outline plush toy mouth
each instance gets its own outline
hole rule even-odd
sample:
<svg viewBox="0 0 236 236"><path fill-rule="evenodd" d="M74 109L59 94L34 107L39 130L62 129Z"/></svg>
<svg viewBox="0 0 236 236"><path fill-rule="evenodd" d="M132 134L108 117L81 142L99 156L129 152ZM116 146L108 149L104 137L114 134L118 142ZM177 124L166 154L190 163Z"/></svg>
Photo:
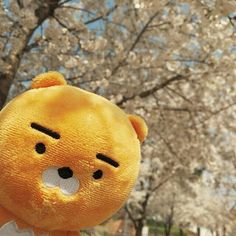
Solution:
<svg viewBox="0 0 236 236"><path fill-rule="evenodd" d="M46 186L48 188L54 188L58 187L63 195L72 195L76 193L78 191L79 187L79 181L73 174L65 176L65 173L63 176L63 169L65 169L66 168L49 167L49 168L42 172L42 181L45 187Z"/></svg>

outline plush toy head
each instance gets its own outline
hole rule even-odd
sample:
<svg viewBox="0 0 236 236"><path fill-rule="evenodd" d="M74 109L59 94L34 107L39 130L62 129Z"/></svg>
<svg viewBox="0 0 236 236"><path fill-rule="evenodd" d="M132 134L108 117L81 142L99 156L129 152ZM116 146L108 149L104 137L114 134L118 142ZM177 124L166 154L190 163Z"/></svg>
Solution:
<svg viewBox="0 0 236 236"><path fill-rule="evenodd" d="M125 114L122 110L104 98L72 86L67 85L62 75L56 72L49 72L35 77L30 90L13 99L0 113L0 167L1 171L0 180L0 205L32 226L46 230L75 230L90 227L100 223L109 217L122 206L133 186L139 170L140 154L140 144L145 138L147 134L147 128L144 121L139 117Z"/></svg>

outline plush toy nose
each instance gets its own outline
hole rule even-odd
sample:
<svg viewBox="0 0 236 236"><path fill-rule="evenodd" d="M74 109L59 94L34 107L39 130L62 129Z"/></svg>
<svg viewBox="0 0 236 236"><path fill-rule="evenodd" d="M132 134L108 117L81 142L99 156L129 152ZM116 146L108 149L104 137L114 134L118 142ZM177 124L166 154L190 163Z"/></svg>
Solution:
<svg viewBox="0 0 236 236"><path fill-rule="evenodd" d="M58 173L61 178L66 179L71 178L73 175L73 171L68 167L63 167L58 169Z"/></svg>

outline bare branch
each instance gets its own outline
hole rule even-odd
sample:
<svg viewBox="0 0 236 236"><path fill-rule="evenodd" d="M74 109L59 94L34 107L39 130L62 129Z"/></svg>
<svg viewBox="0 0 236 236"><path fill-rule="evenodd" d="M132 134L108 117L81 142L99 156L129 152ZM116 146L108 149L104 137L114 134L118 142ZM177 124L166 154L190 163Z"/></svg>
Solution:
<svg viewBox="0 0 236 236"><path fill-rule="evenodd" d="M172 23L170 22L163 22L163 23L151 25L148 27L149 29L154 28L159 28L161 26L165 25L169 25Z"/></svg>
<svg viewBox="0 0 236 236"><path fill-rule="evenodd" d="M71 0L66 0L62 1L60 4L59 2L59 6L61 6L67 3L73 1Z"/></svg>
<svg viewBox="0 0 236 236"><path fill-rule="evenodd" d="M156 191L161 187L167 182L175 175L173 173L167 177L157 185L151 190L152 193Z"/></svg>
<svg viewBox="0 0 236 236"><path fill-rule="evenodd" d="M170 143L169 144L163 136L162 136L160 132L159 131L158 135L164 143L168 149L171 154L176 157L178 157L178 154L175 152Z"/></svg>
<svg viewBox="0 0 236 236"><path fill-rule="evenodd" d="M117 105L121 105L126 102L133 99L137 96L144 98L150 95L151 95L159 90L164 88L170 84L176 81L184 80L188 77L181 75L178 74L160 84L158 84L152 88L144 91L139 92L141 93L134 94L128 97L124 96L118 103L117 101Z"/></svg>
<svg viewBox="0 0 236 236"><path fill-rule="evenodd" d="M96 17L85 22L83 23L86 25L96 22L96 21L106 19L113 11L117 9L118 5L113 6L110 10L109 8L109 11L104 15L106 16L103 15Z"/></svg>
<svg viewBox="0 0 236 236"><path fill-rule="evenodd" d="M156 12L151 16L142 29L137 36L135 40L131 46L127 53L127 55L135 48L137 44L140 40L142 36L145 32L149 25L155 18L159 13L159 11Z"/></svg>
<svg viewBox="0 0 236 236"><path fill-rule="evenodd" d="M206 62L206 58L205 58L202 60L201 60L194 58L190 58L182 59L184 58L181 58L177 59L169 59L165 60L166 62L171 61L187 62L188 62L192 63L191 62L199 64L202 64L211 65L211 63Z"/></svg>
<svg viewBox="0 0 236 236"><path fill-rule="evenodd" d="M96 14L95 13L84 8L74 7L76 6L71 6L67 5L69 6L65 5L67 6L62 6L59 8L64 8L76 10L88 13L89 14L95 16Z"/></svg>
<svg viewBox="0 0 236 236"><path fill-rule="evenodd" d="M212 114L205 119L198 123L197 125L203 125L209 120L215 116L221 113L222 112L223 112L231 108L236 105L236 102L232 103L215 111L209 111L209 110L207 111L211 113Z"/></svg>
<svg viewBox="0 0 236 236"><path fill-rule="evenodd" d="M151 16L144 26L138 34L134 41L128 50L127 49L126 58L124 59L120 60L116 67L113 68L111 75L112 76L117 72L120 67L125 65L126 63L126 59L129 54L132 50L133 51L136 46L140 40L142 36L145 32L150 24L155 18L159 13L159 11L156 12Z"/></svg>
<svg viewBox="0 0 236 236"><path fill-rule="evenodd" d="M129 217L133 223L136 229L137 227L138 226L136 221L133 216L128 207L126 203L125 208L125 210L128 214Z"/></svg>
<svg viewBox="0 0 236 236"><path fill-rule="evenodd" d="M21 0L17 0L17 3L20 9L24 8L23 1Z"/></svg>
<svg viewBox="0 0 236 236"><path fill-rule="evenodd" d="M70 28L56 17L54 14L53 17L58 23L58 24L64 28L65 28L70 31L75 29Z"/></svg>
<svg viewBox="0 0 236 236"><path fill-rule="evenodd" d="M193 104L193 102L189 99L180 93L173 89L168 86L166 86L166 89L172 91L170 92L174 93L180 97L187 102L191 104Z"/></svg>
<svg viewBox="0 0 236 236"><path fill-rule="evenodd" d="M170 111L185 112L190 113L191 111L189 109L189 108L182 107L184 108L180 107L172 107L166 106L162 106L159 108L166 111Z"/></svg>

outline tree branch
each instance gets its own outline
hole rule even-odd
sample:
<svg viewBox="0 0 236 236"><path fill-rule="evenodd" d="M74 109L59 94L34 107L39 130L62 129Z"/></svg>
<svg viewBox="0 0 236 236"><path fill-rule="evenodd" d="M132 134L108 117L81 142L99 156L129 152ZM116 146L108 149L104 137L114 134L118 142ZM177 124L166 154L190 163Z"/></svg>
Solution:
<svg viewBox="0 0 236 236"><path fill-rule="evenodd" d="M160 109L166 111L170 111L185 112L189 113L192 112L188 109L190 108L180 107L175 107L165 106L161 106Z"/></svg>
<svg viewBox="0 0 236 236"><path fill-rule="evenodd" d="M103 15L96 17L85 22L83 23L86 25L93 23L99 20L106 19L106 17L108 17L113 11L117 9L118 5L115 5L110 9L109 10L105 15L106 16Z"/></svg>
<svg viewBox="0 0 236 236"><path fill-rule="evenodd" d="M71 0L66 0L64 1L60 3L59 2L59 6L61 6L67 3L73 1Z"/></svg>
<svg viewBox="0 0 236 236"><path fill-rule="evenodd" d="M91 15L95 16L96 14L91 11L88 10L84 8L82 8L71 6L62 6L59 8L64 8L76 10L85 12Z"/></svg>
<svg viewBox="0 0 236 236"><path fill-rule="evenodd" d="M211 115L197 124L198 125L202 125L213 117L224 111L225 111L236 105L236 102L232 103L231 103L226 106L219 109L215 111L210 111Z"/></svg>
<svg viewBox="0 0 236 236"><path fill-rule="evenodd" d="M166 85L166 89L172 91L170 92L174 93L180 97L187 102L191 104L193 104L193 102L189 99L185 97L185 96L173 89L167 86Z"/></svg>
<svg viewBox="0 0 236 236"><path fill-rule="evenodd" d="M150 24L159 13L159 11L156 12L151 16L144 26L138 34L134 41L128 50L126 54L126 55L125 59L123 59L120 61L119 62L115 68L113 68L111 75L112 76L117 72L120 67L126 64L126 59L130 52L133 51L136 46L140 40L142 36L145 32Z"/></svg>
<svg viewBox="0 0 236 236"><path fill-rule="evenodd" d="M188 77L181 75L178 74L160 84L158 84L152 88L144 91L139 92L141 93L134 94L128 97L124 96L120 101L115 104L119 105L123 105L123 103L124 103L135 98L137 96L139 96L141 98L147 97L147 96L151 95L159 90L164 88L170 84L176 81L184 80Z"/></svg>
<svg viewBox="0 0 236 236"><path fill-rule="evenodd" d="M154 13L146 23L142 29L137 36L135 40L131 46L127 53L127 55L135 48L137 44L140 40L142 36L145 32L149 25L159 13L159 11L157 11L156 13L155 11L155 15Z"/></svg>
<svg viewBox="0 0 236 236"><path fill-rule="evenodd" d="M0 108L3 107L3 106L5 102L11 85L14 79L21 62L21 58L22 58L25 52L27 52L27 46L34 33L38 28L47 18L52 16L55 10L58 6L59 0L46 0L43 2L39 1L39 4L35 11L35 15L38 19L37 23L33 28L27 29L22 30L22 33L23 37L17 48L17 50L14 49L16 48L11 48L11 51L10 51L6 60L10 67L9 71L1 73L0 76ZM22 27L21 24L20 27Z"/></svg>
<svg viewBox="0 0 236 236"><path fill-rule="evenodd" d="M174 173L173 173L170 175L161 182L151 190L152 193L156 191L161 187L167 182L174 176Z"/></svg>
<svg viewBox="0 0 236 236"><path fill-rule="evenodd" d="M74 29L66 27L68 26L62 22L54 15L53 14L53 18L57 21L58 24L64 28L66 28L68 30L74 30Z"/></svg>
<svg viewBox="0 0 236 236"><path fill-rule="evenodd" d="M136 229L138 227L137 223L132 214L128 208L127 203L125 206L125 210L128 214L129 217L133 223Z"/></svg>
<svg viewBox="0 0 236 236"><path fill-rule="evenodd" d="M158 135L164 143L168 149L171 154L176 157L178 157L178 154L174 151L172 147L165 139L161 134L162 133L158 132Z"/></svg>

